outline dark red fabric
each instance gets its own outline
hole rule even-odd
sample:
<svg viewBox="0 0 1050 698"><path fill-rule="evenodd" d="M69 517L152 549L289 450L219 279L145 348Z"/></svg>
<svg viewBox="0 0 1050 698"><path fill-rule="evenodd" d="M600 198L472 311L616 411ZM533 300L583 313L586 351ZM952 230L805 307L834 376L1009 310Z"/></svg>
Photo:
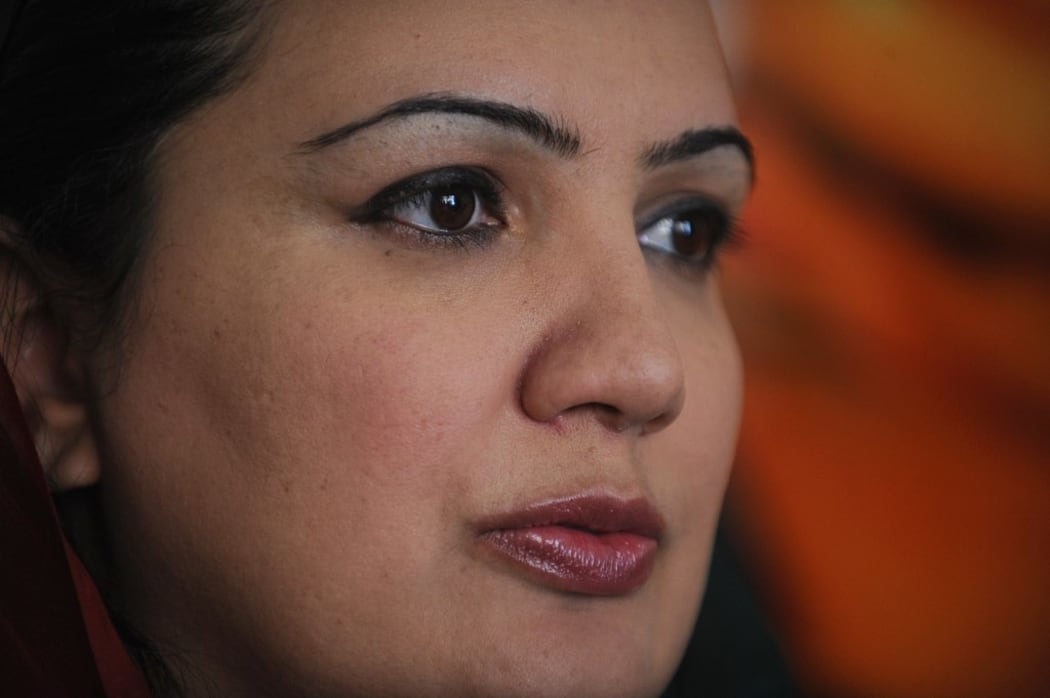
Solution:
<svg viewBox="0 0 1050 698"><path fill-rule="evenodd" d="M0 696L148 698L149 692L142 677L126 653L91 578L63 536L50 494L10 378L0 361Z"/></svg>

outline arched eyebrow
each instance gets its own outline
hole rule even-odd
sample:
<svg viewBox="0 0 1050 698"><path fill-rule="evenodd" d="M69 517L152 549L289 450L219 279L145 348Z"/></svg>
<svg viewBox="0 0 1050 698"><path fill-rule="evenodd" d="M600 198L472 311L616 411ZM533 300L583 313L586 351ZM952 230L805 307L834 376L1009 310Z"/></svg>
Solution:
<svg viewBox="0 0 1050 698"><path fill-rule="evenodd" d="M737 148L746 160L752 180L754 176L754 160L753 147L749 139L734 126L721 126L687 131L672 139L651 145L641 154L640 163L646 169L651 170L695 157L722 146L729 146Z"/></svg>
<svg viewBox="0 0 1050 698"><path fill-rule="evenodd" d="M478 99L450 93L430 93L396 102L367 117L341 126L299 144L298 152L308 154L318 152L348 139L361 131L387 121L401 119L423 114L454 114L481 118L508 130L517 131L563 158L572 160L581 154L582 140L578 130L561 121L532 108L496 101ZM644 149L639 159L641 166L650 170L699 156L710 150L726 145L735 146L744 156L753 175L753 151L750 141L735 127L723 126L689 130L672 139L653 144Z"/></svg>
<svg viewBox="0 0 1050 698"><path fill-rule="evenodd" d="M525 108L501 102L477 99L444 93L434 93L395 102L373 115L344 125L300 144L300 152L310 153L318 151L345 140L362 130L385 121L430 113L467 115L484 119L504 128L519 132L564 158L571 159L579 153L581 146L581 139L578 131L532 108Z"/></svg>

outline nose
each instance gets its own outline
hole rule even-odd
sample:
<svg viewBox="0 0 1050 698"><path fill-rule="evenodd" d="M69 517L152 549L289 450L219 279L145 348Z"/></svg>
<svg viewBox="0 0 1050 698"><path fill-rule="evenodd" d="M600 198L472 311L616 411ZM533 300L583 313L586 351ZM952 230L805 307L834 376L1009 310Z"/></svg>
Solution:
<svg viewBox="0 0 1050 698"><path fill-rule="evenodd" d="M521 385L521 402L524 412L536 422L551 423L571 419L593 419L612 432L655 433L673 422L681 411L685 395L683 364L674 334L656 297L645 259L632 234L624 248L567 265L563 271L572 281L558 283L563 300L553 304L556 308L545 333L528 360Z"/></svg>

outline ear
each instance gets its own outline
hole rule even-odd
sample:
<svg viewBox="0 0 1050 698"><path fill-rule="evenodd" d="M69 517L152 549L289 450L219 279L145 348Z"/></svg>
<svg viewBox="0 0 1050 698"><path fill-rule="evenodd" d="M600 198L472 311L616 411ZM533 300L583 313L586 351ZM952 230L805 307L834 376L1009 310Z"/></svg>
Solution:
<svg viewBox="0 0 1050 698"><path fill-rule="evenodd" d="M20 257L13 243L14 225L0 216L0 337L3 341L0 352L12 379L45 473L55 493L95 484L99 479L100 464L95 439L88 420L83 363L71 350L69 333L47 302L44 289L29 265Z"/></svg>

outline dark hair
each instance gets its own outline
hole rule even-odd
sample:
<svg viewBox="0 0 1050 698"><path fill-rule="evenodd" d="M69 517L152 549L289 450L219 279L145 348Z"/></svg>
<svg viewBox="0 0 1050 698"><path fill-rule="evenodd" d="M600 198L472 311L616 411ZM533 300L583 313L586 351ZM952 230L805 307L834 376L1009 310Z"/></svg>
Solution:
<svg viewBox="0 0 1050 698"><path fill-rule="evenodd" d="M236 85L248 73L248 56L260 32L260 0L25 0L15 15L0 61L0 215L14 223L17 249L57 297L84 303L93 310L90 334L99 334L120 319L124 305L119 292L126 284L147 239L151 198L150 175L153 153L163 134L197 108Z"/></svg>
<svg viewBox="0 0 1050 698"><path fill-rule="evenodd" d="M21 262L30 267L53 304L90 310L87 321L69 330L81 341L95 341L114 333L127 310L127 287L148 239L152 192L150 176L158 144L169 129L205 103L236 86L250 72L250 58L265 25L260 14L267 4L257 0L27 0L8 13L9 31L0 26L0 224L6 228ZM101 585L126 645L158 696L180 693L173 671L187 670L168 649L162 654L121 619L114 589ZM14 301L0 288L0 306ZM74 547L79 547L75 528L68 531ZM6 339L7 329L0 322L0 339ZM88 495L97 506L97 491Z"/></svg>

